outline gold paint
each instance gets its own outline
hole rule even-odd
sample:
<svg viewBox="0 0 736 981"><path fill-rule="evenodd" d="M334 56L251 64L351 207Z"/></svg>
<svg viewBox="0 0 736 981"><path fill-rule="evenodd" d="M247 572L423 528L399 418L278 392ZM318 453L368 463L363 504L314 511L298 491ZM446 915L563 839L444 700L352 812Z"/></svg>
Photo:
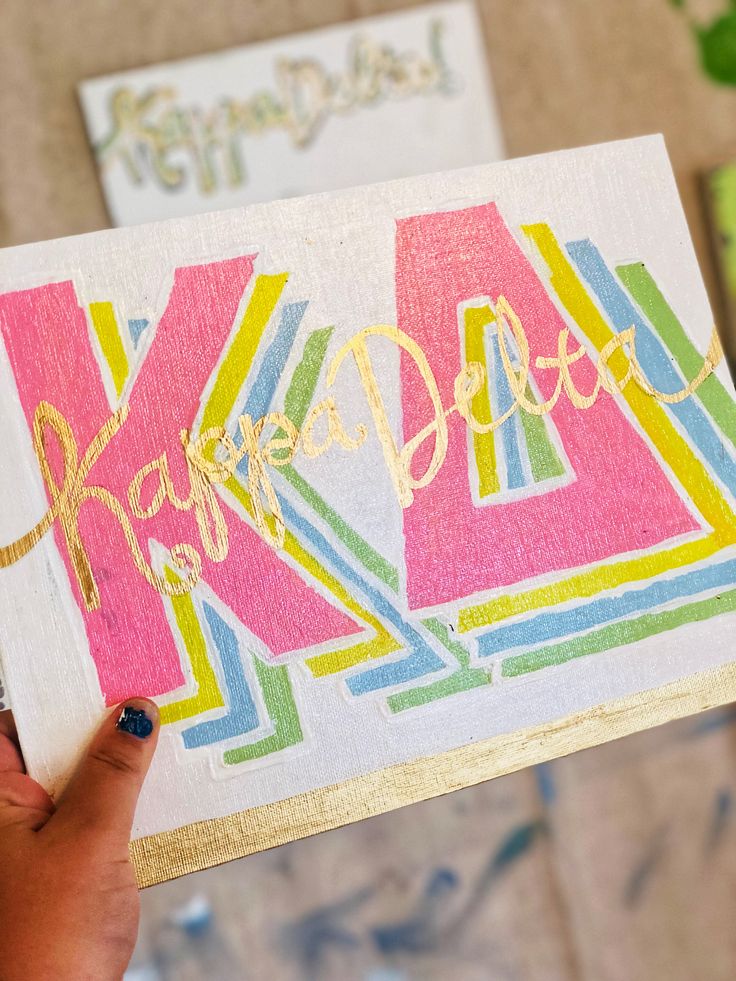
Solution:
<svg viewBox="0 0 736 981"><path fill-rule="evenodd" d="M115 434L120 430L128 414L128 407L119 408L104 424L91 442L81 461L79 461L77 444L67 421L55 407L42 401L34 414L33 445L51 503L45 515L33 529L16 542L0 549L0 567L9 566L31 550L58 520L65 538L69 554L87 610L97 610L100 605L99 591L79 529L79 513L85 501L96 500L103 504L119 522L137 569L155 589L168 595L178 595L191 589L201 574L201 560L192 547L185 544L174 545L171 552L173 562L181 571L191 566L189 578L170 585L149 566L139 545L127 514L120 503L109 490L99 486L85 484L89 473ZM46 433L49 428L54 432L63 456L63 481L58 485L49 463L46 445Z"/></svg>
<svg viewBox="0 0 736 981"><path fill-rule="evenodd" d="M448 443L446 418L436 380L423 351L415 341L397 327L386 325L376 325L365 329L348 341L336 354L328 369L326 380L328 387L333 384L338 370L347 354L352 353L358 369L387 465L401 506L408 507L413 501L413 490L428 485L436 475L445 459ZM411 356L426 387L436 416L432 424L398 450L390 425L382 395L367 351L366 340L371 336L387 337ZM430 463L421 478L414 478L411 471L411 462L416 449L431 435L435 435L435 443Z"/></svg>
<svg viewBox="0 0 736 981"><path fill-rule="evenodd" d="M349 435L344 426L333 398L328 397L313 407L305 419L301 434L302 448L305 455L310 458L319 457L329 449L333 443L337 443L345 449L349 451L358 449L366 439L368 432L367 427L361 424L356 427L356 434L355 439ZM320 446L314 443L313 430L322 415L327 416L327 436Z"/></svg>
<svg viewBox="0 0 736 981"><path fill-rule="evenodd" d="M328 786L222 817L202 821L132 841L130 851L139 886L143 888L349 823L447 793L677 719L736 701L736 665L732 664L694 675L654 690L638 692L554 721L459 747L440 754L391 766Z"/></svg>
<svg viewBox="0 0 736 981"><path fill-rule="evenodd" d="M481 364L468 363L454 379L454 404L445 410L434 374L421 347L398 327L382 324L363 329L339 349L328 368L326 383L331 387L348 353L354 358L384 456L401 507L410 506L416 489L427 486L443 466L448 446L448 418L456 411L475 433L489 433L498 428L519 409L540 416L553 410L564 390L572 405L583 411L594 404L602 390L617 396L631 381L651 397L666 404L676 404L693 394L721 361L723 353L715 327L700 372L677 393L661 393L649 383L636 357L634 325L611 339L598 354L596 384L587 396L576 387L569 367L588 354L584 346L568 351L569 329L560 330L556 356L537 356L536 368L558 370L556 386L549 400L536 404L527 397L530 362L529 344L521 320L503 295L495 303L500 356L514 400L506 413L483 425L472 415L472 401L486 380ZM224 427L212 427L193 439L188 429L180 433L189 481L189 495L181 499L173 486L166 452L137 471L130 482L126 499L132 514L141 521L154 517L166 502L177 511L194 511L203 551L214 562L223 562L228 554L228 529L214 485L227 483L234 475L239 462L248 455L248 487L254 520L261 536L277 550L284 546L285 526L281 508L266 466L281 467L291 463L300 445L306 457L320 457L334 444L355 452L367 438L367 426L359 424L352 437L345 428L334 399L329 396L310 409L301 432L283 413L271 412L255 422L246 413L237 419L243 442L239 449ZM166 596L184 595L201 579L202 558L193 546L181 542L171 548L171 563L187 575L174 582L156 573L144 557L124 505L107 489L86 483L90 471L127 418L128 407L117 410L98 431L80 461L77 445L66 418L54 407L43 401L35 410L32 443L51 504L37 525L13 543L0 547L0 568L10 566L31 551L58 519L87 610L99 609L99 592L79 530L79 512L85 501L98 500L120 524L136 568L153 587ZM367 346L370 337L386 337L411 358L423 382L433 410L432 420L398 449ZM52 430L62 451L63 479L58 484L48 461L46 442L48 428ZM418 449L431 437L434 441L431 458L423 474L415 478L411 467ZM627 371L617 380L607 364L619 350L627 360ZM519 353L519 368L511 364L504 326L509 325ZM314 430L324 416L328 432L320 444L315 439ZM147 505L142 500L144 488L154 474L157 482ZM277 431L262 447L260 441L266 426Z"/></svg>

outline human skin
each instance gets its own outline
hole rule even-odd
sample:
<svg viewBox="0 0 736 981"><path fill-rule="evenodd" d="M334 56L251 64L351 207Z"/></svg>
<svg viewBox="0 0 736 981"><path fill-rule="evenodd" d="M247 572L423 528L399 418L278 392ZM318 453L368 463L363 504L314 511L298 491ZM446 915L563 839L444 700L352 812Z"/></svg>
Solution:
<svg viewBox="0 0 736 981"><path fill-rule="evenodd" d="M43 788L26 774L10 713L0 713L0 981L119 981L130 960L136 939L139 915L139 896L128 848L136 803L157 744L159 726L156 705L144 699L129 699L107 716L59 801L55 804ZM138 734L119 728L120 719Z"/></svg>

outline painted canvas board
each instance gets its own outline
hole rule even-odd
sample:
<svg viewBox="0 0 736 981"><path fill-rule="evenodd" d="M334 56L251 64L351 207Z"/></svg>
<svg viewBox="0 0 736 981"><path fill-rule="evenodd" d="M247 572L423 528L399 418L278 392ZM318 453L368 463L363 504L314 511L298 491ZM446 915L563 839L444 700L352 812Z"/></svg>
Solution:
<svg viewBox="0 0 736 981"><path fill-rule="evenodd" d="M471 0L451 0L186 60L137 69L82 82L78 91L110 215L115 225L126 225L494 161L504 155L478 14Z"/></svg>
<svg viewBox="0 0 736 981"><path fill-rule="evenodd" d="M29 771L56 795L107 707L135 693L157 698L165 725L137 813L132 847L142 884L147 884L470 784L736 698L733 636L736 600L736 405L662 139L651 137L0 251L0 412L6 458L0 476L0 646Z"/></svg>
<svg viewBox="0 0 736 981"><path fill-rule="evenodd" d="M710 169L703 174L703 191L710 232L712 251L715 262L725 320L725 326L732 335L736 332L736 163L731 161Z"/></svg>

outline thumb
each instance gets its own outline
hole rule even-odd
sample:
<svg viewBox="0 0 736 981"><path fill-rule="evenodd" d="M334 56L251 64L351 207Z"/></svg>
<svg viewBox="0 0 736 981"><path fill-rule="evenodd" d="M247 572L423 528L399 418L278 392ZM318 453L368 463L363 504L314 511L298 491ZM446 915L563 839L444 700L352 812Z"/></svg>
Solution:
<svg viewBox="0 0 736 981"><path fill-rule="evenodd" d="M136 805L157 744L159 728L159 714L156 705L147 699L127 699L109 715L98 731L61 798L55 815L46 827L59 831L60 825L94 831L128 843L130 837Z"/></svg>

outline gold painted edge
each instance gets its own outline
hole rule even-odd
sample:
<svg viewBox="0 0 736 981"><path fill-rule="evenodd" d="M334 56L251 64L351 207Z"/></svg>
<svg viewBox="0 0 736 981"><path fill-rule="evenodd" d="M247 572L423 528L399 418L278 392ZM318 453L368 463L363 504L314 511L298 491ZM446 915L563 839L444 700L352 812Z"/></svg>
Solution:
<svg viewBox="0 0 736 981"><path fill-rule="evenodd" d="M389 767L281 800L132 841L130 851L140 889L305 837L441 795L699 712L736 700L736 662L667 685L626 696L556 720Z"/></svg>

